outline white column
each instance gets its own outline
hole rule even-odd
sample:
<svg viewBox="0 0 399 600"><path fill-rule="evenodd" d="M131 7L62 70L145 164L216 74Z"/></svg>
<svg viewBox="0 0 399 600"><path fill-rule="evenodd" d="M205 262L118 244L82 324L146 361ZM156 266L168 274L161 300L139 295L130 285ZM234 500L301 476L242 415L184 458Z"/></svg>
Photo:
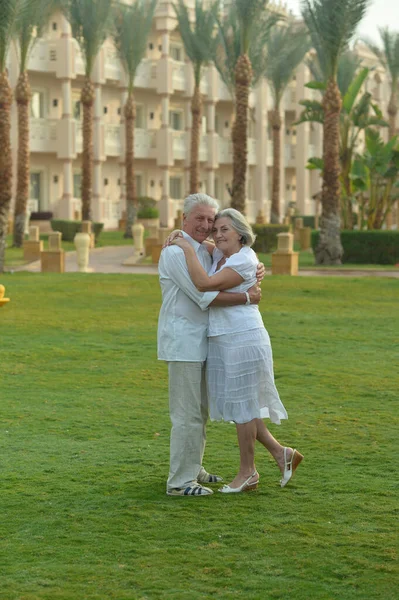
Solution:
<svg viewBox="0 0 399 600"><path fill-rule="evenodd" d="M94 161L93 184L92 209L93 221L102 221L105 217L101 194L102 188L102 169L103 151L102 151L104 142L101 119L102 111L102 98L101 87L99 83L95 83L95 97L94 108L93 131L93 157Z"/></svg>
<svg viewBox="0 0 399 600"><path fill-rule="evenodd" d="M72 92L71 79L68 77L62 79L61 83L62 95L62 116L60 125L58 129L58 134L62 140L62 153L58 152L63 161L63 185L62 196L59 203L59 217L69 220L74 219L73 184L73 171L72 160L75 156L74 137L74 130L75 124L72 117ZM67 40L71 37L71 29L68 20L63 16L61 20L61 37ZM73 60L69 51L67 54L67 61ZM71 73L72 69L67 69L67 73ZM67 49L69 50L71 46L67 45Z"/></svg>
<svg viewBox="0 0 399 600"><path fill-rule="evenodd" d="M162 169L162 195L159 208L160 210L160 223L161 227L169 227L174 216L170 208L169 193L169 169L166 167Z"/></svg>

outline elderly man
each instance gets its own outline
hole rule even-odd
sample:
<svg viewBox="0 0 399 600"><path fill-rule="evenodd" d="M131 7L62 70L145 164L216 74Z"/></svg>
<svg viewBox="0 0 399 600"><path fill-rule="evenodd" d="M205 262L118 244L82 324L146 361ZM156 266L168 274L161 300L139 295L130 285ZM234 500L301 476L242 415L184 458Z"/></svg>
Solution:
<svg viewBox="0 0 399 600"><path fill-rule="evenodd" d="M169 406L172 425L170 443L170 469L167 485L167 494L173 496L201 496L213 494L212 490L201 484L221 482L221 477L207 473L202 465L206 436L206 424L208 416L208 401L205 377L205 363L207 355L208 306L229 306L249 303L259 303L261 295L258 286L251 287L249 294L222 292L199 292L191 281L183 250L173 245L163 249L159 264L159 274L163 300L158 322L158 358L168 362L169 382ZM212 231L215 215L219 207L217 201L205 194L192 194L185 199L183 213L183 235L193 246L203 267L208 271L212 262L209 253L203 244ZM262 265L260 279L265 274Z"/></svg>

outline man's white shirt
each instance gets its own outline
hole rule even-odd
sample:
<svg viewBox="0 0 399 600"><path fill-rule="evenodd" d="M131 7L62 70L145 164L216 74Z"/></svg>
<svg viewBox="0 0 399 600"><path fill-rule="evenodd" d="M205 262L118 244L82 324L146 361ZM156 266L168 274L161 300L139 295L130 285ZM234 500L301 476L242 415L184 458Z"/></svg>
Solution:
<svg viewBox="0 0 399 600"><path fill-rule="evenodd" d="M158 267L163 300L158 323L158 359L168 361L201 362L206 360L208 345L207 335L208 331L208 309L209 305L219 293L218 291L201 293L197 289L190 278L184 253L180 247L171 245L162 251ZM195 249L199 260L207 273L212 265L212 259L205 247L183 232L184 238L188 240Z"/></svg>

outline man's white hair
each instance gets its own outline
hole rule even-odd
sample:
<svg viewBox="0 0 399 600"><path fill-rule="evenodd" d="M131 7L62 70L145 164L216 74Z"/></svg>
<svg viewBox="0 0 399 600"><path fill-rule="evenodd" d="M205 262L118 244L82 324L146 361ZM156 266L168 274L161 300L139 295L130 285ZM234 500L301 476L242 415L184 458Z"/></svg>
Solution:
<svg viewBox="0 0 399 600"><path fill-rule="evenodd" d="M198 205L204 205L209 206L213 208L217 211L219 210L219 205L217 201L213 198L206 194L202 193L196 193L188 196L184 199L183 214L186 216L188 216L193 208Z"/></svg>

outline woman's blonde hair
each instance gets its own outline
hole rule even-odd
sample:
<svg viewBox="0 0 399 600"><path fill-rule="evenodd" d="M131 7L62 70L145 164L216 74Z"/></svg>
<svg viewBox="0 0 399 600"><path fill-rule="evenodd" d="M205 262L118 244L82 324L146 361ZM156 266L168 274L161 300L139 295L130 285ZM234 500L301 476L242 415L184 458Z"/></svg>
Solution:
<svg viewBox="0 0 399 600"><path fill-rule="evenodd" d="M241 238L240 240L243 245L251 246L255 243L256 236L253 231L251 226L245 218L240 212L235 209L231 208L227 208L222 210L216 214L215 221L222 217L228 217L231 221L233 229L239 234Z"/></svg>

